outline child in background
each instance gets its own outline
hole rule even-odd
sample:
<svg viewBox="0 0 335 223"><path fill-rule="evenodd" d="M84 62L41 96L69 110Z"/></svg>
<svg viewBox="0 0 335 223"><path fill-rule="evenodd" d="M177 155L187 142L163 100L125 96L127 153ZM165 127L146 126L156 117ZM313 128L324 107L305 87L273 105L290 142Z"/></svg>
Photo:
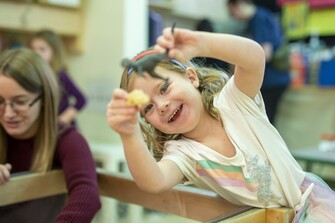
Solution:
<svg viewBox="0 0 335 223"><path fill-rule="evenodd" d="M180 183L191 184L214 191L227 200L238 205L246 205L263 208L279 207L283 206L293 208L297 213L293 222L335 222L335 194L324 182L314 175L304 172L291 155L285 143L277 131L268 120L260 90L264 76L265 58L263 48L253 40L232 35L176 29L173 34L168 27L157 40L154 50L146 51L137 55L135 61L142 59L153 53L168 53L170 59L161 61L154 71L164 78L170 78L167 83L163 80L153 78L145 72L143 78L135 73L132 67L125 69L121 81L121 89L115 89L107 109L107 119L110 127L120 134L128 166L135 181L141 189L150 192L160 192L165 191ZM229 78L222 70L200 67L188 61L195 57L213 57L235 65L234 75ZM135 89L141 90L150 97L150 102L141 106L127 104L128 93Z"/></svg>
<svg viewBox="0 0 335 223"><path fill-rule="evenodd" d="M67 200L65 204L65 196L61 202L57 199L52 202L47 201L49 205L43 204L43 199L7 206L0 209L0 222L27 222L27 218L31 222L55 222L90 223L96 213L100 209L100 204L95 162L86 141L76 128L58 121L57 112L59 97L59 86L54 74L48 64L38 55L29 49L21 48L2 52L0 59L0 186L8 181L11 173L28 171L39 172L45 172L51 169L62 169L64 173L68 192ZM60 203L62 208L58 210L53 210L54 202ZM22 214L22 210L27 215Z"/></svg>
<svg viewBox="0 0 335 223"><path fill-rule="evenodd" d="M233 18L239 21L244 21L247 26L247 34L255 41L261 45L265 53L266 65L264 75L264 79L262 84L261 91L266 108L266 112L271 123L275 124L279 106L284 94L290 85L290 76L289 67L280 67L275 65L288 64L288 55L286 61L275 61L276 56L276 52L284 43L285 38L281 28L281 25L272 12L265 8L258 6L251 0L223 0L225 7Z"/></svg>
<svg viewBox="0 0 335 223"><path fill-rule="evenodd" d="M79 111L83 109L87 101L85 96L80 90L71 78L67 72L64 60L65 53L61 38L52 31L48 30L41 30L33 35L29 43L29 47L41 56L44 60L48 62L53 69L57 77L58 81L60 85L61 95L58 113L60 121L67 123L71 123L75 125L75 119Z"/></svg>

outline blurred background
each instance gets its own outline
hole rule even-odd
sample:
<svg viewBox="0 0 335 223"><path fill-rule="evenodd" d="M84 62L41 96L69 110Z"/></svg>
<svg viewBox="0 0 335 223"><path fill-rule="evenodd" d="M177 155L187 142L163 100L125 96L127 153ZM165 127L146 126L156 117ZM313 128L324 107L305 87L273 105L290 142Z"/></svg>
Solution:
<svg viewBox="0 0 335 223"><path fill-rule="evenodd" d="M99 166L115 171L126 171L120 139L107 125L105 115L106 107L114 88L118 87L122 71L121 62L123 58L131 58L141 51L152 45L164 27L171 26L175 21L179 27L197 30L200 22L205 19L211 23L214 32L229 33L246 36L246 24L232 19L227 10L225 0L83 0L0 0L0 52L6 49L25 46L27 40L31 34L41 29L51 29L60 35L66 46L68 71L87 97L88 103L77 119L79 129L89 142L93 153ZM283 137L291 151L304 151L308 149L319 149L327 143L334 142L335 126L335 47L335 0L255 0L255 4L269 9L282 27L286 40L289 45L289 55L291 83L280 104L279 113L275 121L275 126ZM318 174L331 183L335 181L334 167L331 163L317 163L310 170ZM303 168L307 168L306 159L299 160ZM327 155L335 163L334 152ZM335 150L332 146L327 144L326 150ZM126 210L125 206L119 205L119 211Z"/></svg>

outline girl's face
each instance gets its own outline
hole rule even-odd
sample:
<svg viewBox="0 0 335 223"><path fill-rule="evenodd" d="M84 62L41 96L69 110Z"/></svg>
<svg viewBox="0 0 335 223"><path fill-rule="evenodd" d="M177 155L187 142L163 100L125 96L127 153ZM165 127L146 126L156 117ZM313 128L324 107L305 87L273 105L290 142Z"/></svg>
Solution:
<svg viewBox="0 0 335 223"><path fill-rule="evenodd" d="M40 96L36 94L28 92L17 83L14 79L4 76L0 74L0 123L9 136L19 139L27 139L33 137L37 132L39 123L38 118L40 114L41 108L41 101L36 99ZM21 109L20 111L16 111L17 107ZM1 108L3 104L5 107ZM31 103L35 101L35 103Z"/></svg>
<svg viewBox="0 0 335 223"><path fill-rule="evenodd" d="M31 41L31 47L33 51L34 51L42 57L46 62L50 64L53 56L53 51L50 45L44 40L40 38L36 38Z"/></svg>
<svg viewBox="0 0 335 223"><path fill-rule="evenodd" d="M143 90L146 94L150 96L150 102L141 108L141 115L153 126L157 129L167 134L184 134L189 132L196 128L200 121L201 116L204 110L200 93L198 89L199 83L195 70L191 68L186 69L186 74L180 75L162 68L158 67L154 70L162 76L170 78L167 85L163 80L153 78L147 74L145 78L139 77L135 77L133 88Z"/></svg>

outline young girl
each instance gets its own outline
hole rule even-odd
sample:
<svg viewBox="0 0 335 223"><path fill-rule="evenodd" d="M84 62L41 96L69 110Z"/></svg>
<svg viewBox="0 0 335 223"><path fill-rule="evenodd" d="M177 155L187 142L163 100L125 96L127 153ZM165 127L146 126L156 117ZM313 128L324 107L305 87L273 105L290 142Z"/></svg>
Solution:
<svg viewBox="0 0 335 223"><path fill-rule="evenodd" d="M97 183L96 167L91 153L87 143L81 134L72 126L58 123L57 115L59 93L57 81L52 71L48 65L39 55L28 49L21 48L3 52L0 57L0 187L9 180L10 174L24 171L45 172L51 169L63 169L68 191L68 197L64 206L64 200L62 210L53 210L53 202L43 203L43 199L0 208L0 222L26 222L29 216L29 222L68 222L89 223L100 207L99 193ZM21 215L22 211L28 215ZM57 198L54 202L60 203Z"/></svg>
<svg viewBox="0 0 335 223"><path fill-rule="evenodd" d="M53 32L49 30L41 30L33 35L30 41L29 46L31 48L37 53L46 61L50 64L54 71L57 76L58 81L60 85L61 95L58 113L59 113L59 118L61 122L75 124L75 119L79 111L83 109L87 101L85 95L80 90L71 78L67 72L65 68L64 54L65 54L64 48L61 40L58 35Z"/></svg>
<svg viewBox="0 0 335 223"><path fill-rule="evenodd" d="M150 192L159 192L167 190L180 183L188 183L217 192L222 197L236 204L265 208L285 206L294 208L297 212L294 222L335 222L335 194L323 182L313 175L305 173L291 155L282 138L267 118L260 90L263 78L265 62L264 52L259 44L249 39L231 35L176 29L173 34L168 27L158 39L154 50L144 52L136 56L132 61L138 61L154 53L167 53L171 59L162 61L156 67L155 71L164 78L170 78L167 83L161 79L156 79L144 72L144 78L136 74L132 67L125 69L121 82L121 89L114 90L107 112L108 125L120 134L129 168L138 186L143 190ZM234 75L230 78L222 71L199 67L186 61L199 56L221 59L235 65ZM140 89L150 97L150 102L142 106L129 105L127 101L128 93L134 89Z"/></svg>

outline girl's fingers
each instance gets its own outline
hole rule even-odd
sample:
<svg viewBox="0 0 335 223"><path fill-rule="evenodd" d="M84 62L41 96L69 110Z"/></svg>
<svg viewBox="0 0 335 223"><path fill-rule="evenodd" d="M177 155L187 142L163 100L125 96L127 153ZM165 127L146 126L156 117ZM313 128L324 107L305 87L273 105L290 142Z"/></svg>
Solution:
<svg viewBox="0 0 335 223"><path fill-rule="evenodd" d="M114 90L112 94L112 99L124 99L126 98L128 94L125 90L118 88Z"/></svg>
<svg viewBox="0 0 335 223"><path fill-rule="evenodd" d="M174 47L175 37L173 33L172 32L172 27L168 27L170 28L165 28L163 31L163 35L162 35L158 37L156 43L157 41L156 47L155 45L155 50L156 50L160 53L165 53L167 49L170 49Z"/></svg>
<svg viewBox="0 0 335 223"><path fill-rule="evenodd" d="M169 27L163 29L163 36L167 37L166 38L171 40L172 39L173 39L177 29L178 28L172 27L176 25L174 24L173 26Z"/></svg>
<svg viewBox="0 0 335 223"><path fill-rule="evenodd" d="M164 53L168 50L166 49L171 49L173 47L173 43L165 38L164 36L161 36L157 38L157 43L154 48L159 53Z"/></svg>
<svg viewBox="0 0 335 223"><path fill-rule="evenodd" d="M135 106L133 108L123 109L112 109L107 112L107 116L112 118L118 116L134 116L136 114L137 110Z"/></svg>

